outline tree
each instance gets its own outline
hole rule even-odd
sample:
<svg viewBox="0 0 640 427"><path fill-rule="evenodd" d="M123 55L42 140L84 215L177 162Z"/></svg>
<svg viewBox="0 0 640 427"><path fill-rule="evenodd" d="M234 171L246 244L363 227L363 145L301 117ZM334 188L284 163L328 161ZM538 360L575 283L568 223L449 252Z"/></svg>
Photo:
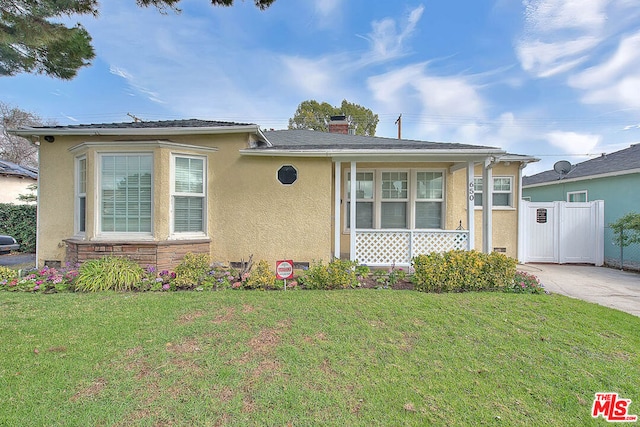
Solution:
<svg viewBox="0 0 640 427"><path fill-rule="evenodd" d="M98 16L99 0L38 0L1 0L0 5L0 76L11 76L22 72L48 75L55 78L68 79L74 78L81 67L90 65L91 61L95 56L91 37L85 28L79 23L72 27L50 21L61 16L88 15ZM154 6L164 13L168 9L180 12L177 6L181 0L136 0L137 5L143 7ZM264 11L276 0L254 0L255 5ZM235 0L210 0L214 6L232 6Z"/></svg>
<svg viewBox="0 0 640 427"><path fill-rule="evenodd" d="M308 100L300 103L293 117L289 119L289 129L308 129L325 132L328 132L328 127L331 116L344 115L350 119L350 128L354 130L356 135L374 136L379 119L377 114L374 114L371 110L360 105L343 100L341 106L335 108L326 102L320 103L314 100Z"/></svg>
<svg viewBox="0 0 640 427"><path fill-rule="evenodd" d="M44 124L49 125L56 124L50 122L44 123L40 117L34 113L22 110L4 103L0 101L0 157L1 159L25 166L37 167L38 163L37 154L37 147L32 142L25 138L9 134L7 130L25 126L40 126Z"/></svg>

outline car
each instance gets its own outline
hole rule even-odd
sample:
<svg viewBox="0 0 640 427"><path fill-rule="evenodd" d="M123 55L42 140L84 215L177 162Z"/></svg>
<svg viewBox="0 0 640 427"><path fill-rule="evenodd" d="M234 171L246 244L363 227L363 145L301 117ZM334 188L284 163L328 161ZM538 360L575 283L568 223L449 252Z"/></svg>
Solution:
<svg viewBox="0 0 640 427"><path fill-rule="evenodd" d="M20 246L14 238L10 236L6 235L0 235L0 255L9 254L13 250L18 250Z"/></svg>

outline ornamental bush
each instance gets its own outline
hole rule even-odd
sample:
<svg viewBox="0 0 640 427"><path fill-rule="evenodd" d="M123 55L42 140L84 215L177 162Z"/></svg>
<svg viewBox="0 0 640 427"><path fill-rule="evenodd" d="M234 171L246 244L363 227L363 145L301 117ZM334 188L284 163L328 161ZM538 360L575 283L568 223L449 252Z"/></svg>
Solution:
<svg viewBox="0 0 640 427"><path fill-rule="evenodd" d="M189 289L207 285L213 285L214 279L213 277L209 277L209 273L212 269L210 265L211 263L209 255L204 253L197 254L191 253L187 253L181 262L175 269L175 286L179 289Z"/></svg>
<svg viewBox="0 0 640 427"><path fill-rule="evenodd" d="M138 288L143 279L144 271L137 263L127 258L110 256L108 257L86 261L80 268L74 284L76 290L87 292L106 291L104 290L125 291Z"/></svg>
<svg viewBox="0 0 640 427"><path fill-rule="evenodd" d="M243 284L243 289L252 289L263 290L274 289L276 284L276 274L272 271L268 262L264 260L260 260L256 268L250 272L249 276L246 279Z"/></svg>
<svg viewBox="0 0 640 427"><path fill-rule="evenodd" d="M418 255L412 259L412 265L414 269L414 274L412 278L416 290L424 292L455 292L497 290L504 289L512 284L516 270L516 260L499 253L484 254L476 251L470 251L454 250L449 252Z"/></svg>
<svg viewBox="0 0 640 427"><path fill-rule="evenodd" d="M357 261L343 260L335 258L325 266L321 261L314 262L300 279L306 289L337 289L354 288L359 286L358 276L359 270L356 269L358 265Z"/></svg>

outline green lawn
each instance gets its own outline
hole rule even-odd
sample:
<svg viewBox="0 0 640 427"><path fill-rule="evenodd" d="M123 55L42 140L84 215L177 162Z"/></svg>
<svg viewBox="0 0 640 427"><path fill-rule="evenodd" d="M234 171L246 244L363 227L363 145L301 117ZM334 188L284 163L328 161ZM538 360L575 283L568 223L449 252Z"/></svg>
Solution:
<svg viewBox="0 0 640 427"><path fill-rule="evenodd" d="M497 293L428 294L406 291L354 290L271 292L229 291L219 292L56 294L0 293L0 426L120 426L263 425L286 426L333 425L337 426L408 425L606 425L602 418L595 420L589 415L595 392L611 391L631 400L629 414L640 414L640 318L558 295L521 295Z"/></svg>

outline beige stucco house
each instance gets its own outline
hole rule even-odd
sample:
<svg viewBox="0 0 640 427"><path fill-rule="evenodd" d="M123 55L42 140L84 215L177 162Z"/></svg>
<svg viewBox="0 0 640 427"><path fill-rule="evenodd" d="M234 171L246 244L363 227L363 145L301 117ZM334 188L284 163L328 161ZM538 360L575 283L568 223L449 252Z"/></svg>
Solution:
<svg viewBox="0 0 640 427"><path fill-rule="evenodd" d="M26 202L20 199L20 195L34 195L33 186L37 184L38 180L38 172L36 168L21 166L12 162L0 160L0 203L22 204L26 204L31 202Z"/></svg>
<svg viewBox="0 0 640 427"><path fill-rule="evenodd" d="M330 133L303 130L261 131L258 125L198 120L166 121L22 128L13 133L40 141L40 175L37 256L38 264L68 261L81 261L109 254L124 255L162 269L174 267L187 252L208 252L213 260L236 263L249 258L270 260L289 259L302 263L335 257L350 258L372 266L409 264L412 256L425 252L458 249L496 250L518 257L518 226L522 168L536 158L507 153L494 147L349 135L344 121L335 122Z"/></svg>

